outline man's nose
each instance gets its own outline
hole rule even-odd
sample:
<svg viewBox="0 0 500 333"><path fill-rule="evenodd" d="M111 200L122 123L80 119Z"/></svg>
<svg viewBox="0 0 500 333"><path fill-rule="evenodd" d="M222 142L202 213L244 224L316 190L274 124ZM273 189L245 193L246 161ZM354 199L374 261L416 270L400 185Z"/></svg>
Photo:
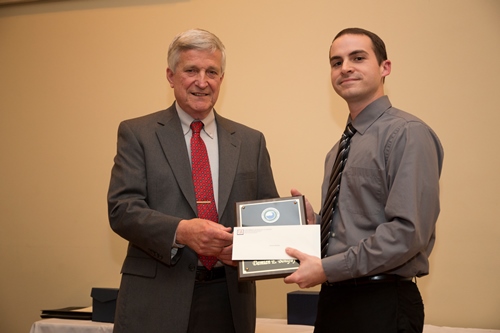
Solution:
<svg viewBox="0 0 500 333"><path fill-rule="evenodd" d="M205 87L208 85L206 72L202 70L203 71L199 71L197 76L196 81L197 86L201 87Z"/></svg>
<svg viewBox="0 0 500 333"><path fill-rule="evenodd" d="M353 69L352 65L350 61L344 61L342 64L342 72L345 73L349 73L353 71Z"/></svg>

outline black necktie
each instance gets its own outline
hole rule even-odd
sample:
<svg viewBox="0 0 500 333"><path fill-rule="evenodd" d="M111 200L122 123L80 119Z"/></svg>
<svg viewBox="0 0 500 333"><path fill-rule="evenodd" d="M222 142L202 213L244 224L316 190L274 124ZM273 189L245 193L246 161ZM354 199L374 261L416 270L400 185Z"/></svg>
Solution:
<svg viewBox="0 0 500 333"><path fill-rule="evenodd" d="M341 178L343 170L347 160L350 146L350 140L357 130L349 123L342 135L336 159L332 171L328 189L321 214L322 217L321 222L321 258L326 257L330 236L331 238L331 233L333 214L337 204Z"/></svg>

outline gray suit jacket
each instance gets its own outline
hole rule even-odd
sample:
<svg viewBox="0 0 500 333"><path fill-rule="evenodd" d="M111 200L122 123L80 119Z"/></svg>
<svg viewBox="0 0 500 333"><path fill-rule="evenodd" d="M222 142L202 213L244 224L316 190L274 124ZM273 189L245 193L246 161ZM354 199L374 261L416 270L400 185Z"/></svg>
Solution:
<svg viewBox="0 0 500 333"><path fill-rule="evenodd" d="M128 252L122 268L122 276L115 320L115 332L173 332L186 332L188 323L197 262L197 254L187 246L181 249L172 258L171 251L178 223L183 219L196 218L197 212L189 159L181 124L174 105L168 109L138 118L125 121L120 124L118 134L117 154L114 161L108 195L109 222L113 230L129 242ZM219 196L218 201L219 223L233 227L235 223L235 202L278 197L270 165L270 159L262 133L222 117L216 114L219 148ZM255 282L237 282L237 268L226 266L226 274L236 332L255 332Z"/></svg>

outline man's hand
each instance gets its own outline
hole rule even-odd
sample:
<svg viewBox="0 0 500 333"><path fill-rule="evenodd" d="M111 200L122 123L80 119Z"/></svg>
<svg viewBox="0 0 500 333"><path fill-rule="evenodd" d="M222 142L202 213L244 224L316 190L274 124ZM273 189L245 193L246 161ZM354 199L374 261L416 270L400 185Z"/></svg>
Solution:
<svg viewBox="0 0 500 333"><path fill-rule="evenodd" d="M218 257L218 259L222 262L227 265L233 266L237 266L238 261L233 261L232 258L232 250L233 246L231 243L231 245L224 247Z"/></svg>
<svg viewBox="0 0 500 333"><path fill-rule="evenodd" d="M307 224L315 224L315 216L313 208L307 198L305 198L305 200ZM294 188L292 188L290 192L292 196L299 196L303 194L301 192Z"/></svg>
<svg viewBox="0 0 500 333"><path fill-rule="evenodd" d="M230 227L226 227L218 223L203 219L196 218L189 220L181 220L177 228L176 243L187 245L197 253L202 255L211 256L218 256L222 253L224 248L232 244L233 238Z"/></svg>
<svg viewBox="0 0 500 333"><path fill-rule="evenodd" d="M286 253L300 261L300 265L298 269L292 274L284 278L284 282L288 284L296 283L300 288L309 288L321 284L327 280L320 258L306 254L298 250L291 248L286 248Z"/></svg>

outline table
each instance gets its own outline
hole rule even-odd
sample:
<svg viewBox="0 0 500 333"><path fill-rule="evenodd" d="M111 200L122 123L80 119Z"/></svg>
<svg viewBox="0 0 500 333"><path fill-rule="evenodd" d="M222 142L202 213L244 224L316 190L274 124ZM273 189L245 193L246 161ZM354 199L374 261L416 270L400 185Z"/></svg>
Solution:
<svg viewBox="0 0 500 333"><path fill-rule="evenodd" d="M75 320L50 318L41 320L34 323L31 328L30 333L112 333L113 327L113 323L105 323L95 322L88 320ZM287 325L287 319L257 318L256 333L313 333L313 326L299 325ZM441 327L430 325L425 325L424 329L424 333L500 333L500 330L495 330L468 328L461 328Z"/></svg>
<svg viewBox="0 0 500 333"><path fill-rule="evenodd" d="M59 319L53 318L43 319L34 323L31 328L30 333L112 333L113 329L113 323L108 323L94 322L90 320Z"/></svg>
<svg viewBox="0 0 500 333"><path fill-rule="evenodd" d="M95 322L88 320L59 319L53 318L48 319L43 319L34 323L31 328L30 333L112 333L113 327L113 323L107 323ZM300 325L287 325L286 320L284 319L278 319L258 318L257 323L256 333L278 333L282 332L291 333L310 333L314 330L312 326Z"/></svg>

